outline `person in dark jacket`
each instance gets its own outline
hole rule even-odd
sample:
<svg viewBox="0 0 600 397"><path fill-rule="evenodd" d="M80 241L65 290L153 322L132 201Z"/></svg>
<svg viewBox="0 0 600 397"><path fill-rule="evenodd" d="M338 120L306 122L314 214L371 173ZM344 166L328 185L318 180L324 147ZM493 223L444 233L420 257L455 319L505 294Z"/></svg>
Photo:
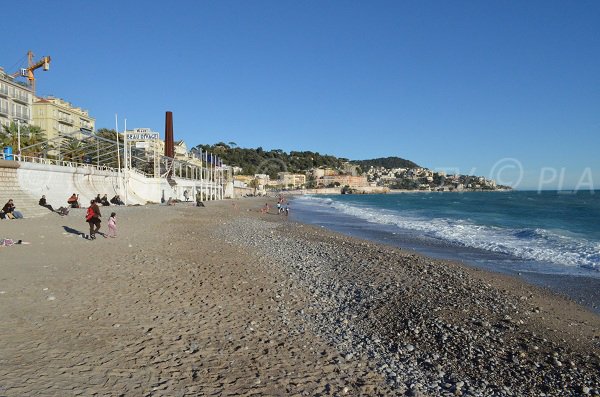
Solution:
<svg viewBox="0 0 600 397"><path fill-rule="evenodd" d="M88 222L90 229L89 238L93 241L96 237L96 233L98 233L101 226L101 215L99 207L94 199L92 200L86 214L86 222Z"/></svg>
<svg viewBox="0 0 600 397"><path fill-rule="evenodd" d="M13 219L11 218L18 219L22 219L23 217L22 213L18 211L15 210L15 206L13 200L9 199L2 209L2 211L5 215L7 217Z"/></svg>
<svg viewBox="0 0 600 397"><path fill-rule="evenodd" d="M44 195L40 198L39 203L39 205L44 207L54 212L54 211L53 207L49 204L48 205L45 196L46 195Z"/></svg>

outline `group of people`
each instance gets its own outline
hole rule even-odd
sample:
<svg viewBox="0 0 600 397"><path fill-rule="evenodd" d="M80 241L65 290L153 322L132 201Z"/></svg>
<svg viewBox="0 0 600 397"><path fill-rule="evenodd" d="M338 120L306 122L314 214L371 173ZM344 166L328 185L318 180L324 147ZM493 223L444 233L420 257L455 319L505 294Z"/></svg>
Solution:
<svg viewBox="0 0 600 397"><path fill-rule="evenodd" d="M98 203L96 199L90 201L90 205L87 209L86 216L86 221L89 225L90 230L89 235L90 240L96 240L96 234L98 234L101 227L101 212ZM116 213L112 212L109 218L108 223L108 234L100 234L106 237L116 237L117 228L116 227Z"/></svg>
<svg viewBox="0 0 600 397"><path fill-rule="evenodd" d="M284 214L284 215L288 216L290 211L289 202L286 202L283 196L279 196L277 204L277 214L280 215ZM265 206L261 209L261 213L269 213L270 209L269 203L265 203Z"/></svg>
<svg viewBox="0 0 600 397"><path fill-rule="evenodd" d="M17 207L15 207L13 199L9 199L0 212L0 219L21 219L23 218L23 214L15 209Z"/></svg>
<svg viewBox="0 0 600 397"><path fill-rule="evenodd" d="M115 195L112 199L108 200L107 194L105 194L101 198L99 193L95 199L95 202L102 205L103 206L110 206L111 204L116 205L124 205L124 202L120 199L119 195Z"/></svg>
<svg viewBox="0 0 600 397"><path fill-rule="evenodd" d="M112 198L109 201L106 193L102 197L98 194L94 201L99 204L103 206L118 205L126 205L121 199L119 195L116 195ZM68 198L67 202L71 208L80 208L79 195L74 193Z"/></svg>
<svg viewBox="0 0 600 397"><path fill-rule="evenodd" d="M43 194L38 203L39 205L48 209L53 212L55 212L62 216L68 215L69 213L69 208L61 206L56 210L55 211L51 204L48 204L45 196Z"/></svg>
<svg viewBox="0 0 600 397"><path fill-rule="evenodd" d="M284 205L283 201L279 201L277 204L277 210L279 215L284 214L287 216L289 215L289 211L290 211L289 207L289 203L285 203Z"/></svg>

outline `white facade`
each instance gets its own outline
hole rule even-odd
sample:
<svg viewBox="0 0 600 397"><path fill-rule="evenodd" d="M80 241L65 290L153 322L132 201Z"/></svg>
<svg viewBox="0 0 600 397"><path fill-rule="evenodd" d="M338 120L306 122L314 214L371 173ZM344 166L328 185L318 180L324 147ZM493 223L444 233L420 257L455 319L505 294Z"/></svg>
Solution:
<svg viewBox="0 0 600 397"><path fill-rule="evenodd" d="M20 84L16 81L0 67L0 126L7 126L12 122L20 121L28 124L32 124L32 110L33 96L29 88Z"/></svg>

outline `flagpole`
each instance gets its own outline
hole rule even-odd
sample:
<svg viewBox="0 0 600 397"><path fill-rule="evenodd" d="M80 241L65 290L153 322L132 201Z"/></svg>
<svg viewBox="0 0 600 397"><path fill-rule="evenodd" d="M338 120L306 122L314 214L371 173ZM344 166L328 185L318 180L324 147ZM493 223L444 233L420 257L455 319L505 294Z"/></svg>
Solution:
<svg viewBox="0 0 600 397"><path fill-rule="evenodd" d="M118 177L119 189L119 193L125 197L123 193L123 189L122 187L123 183L121 175L120 153L120 152L118 136L118 114L115 114L115 129L116 133L117 155L117 167Z"/></svg>
<svg viewBox="0 0 600 397"><path fill-rule="evenodd" d="M128 167L129 169L128 163L129 159L127 136L127 120L125 117L124 122L124 161L125 165L123 174L124 178L124 182L123 180L125 190L124 201L125 205L128 205L128 191L127 187L128 183L127 184L128 172Z"/></svg>

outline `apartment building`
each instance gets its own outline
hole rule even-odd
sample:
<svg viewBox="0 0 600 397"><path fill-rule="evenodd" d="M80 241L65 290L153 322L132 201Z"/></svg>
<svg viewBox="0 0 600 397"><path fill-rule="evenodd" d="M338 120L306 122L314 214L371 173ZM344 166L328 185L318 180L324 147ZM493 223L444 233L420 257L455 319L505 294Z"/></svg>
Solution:
<svg viewBox="0 0 600 397"><path fill-rule="evenodd" d="M0 128L10 125L10 123L19 121L28 124L32 124L32 104L33 96L29 87L25 86L16 80L0 68Z"/></svg>
<svg viewBox="0 0 600 397"><path fill-rule="evenodd" d="M68 135L79 139L82 136L78 133L82 128L93 131L95 128L95 119L88 114L88 111L74 106L70 103L62 99L50 96L45 98L36 98L33 104L33 123L41 128L45 133L48 139L52 139L62 135Z"/></svg>
<svg viewBox="0 0 600 397"><path fill-rule="evenodd" d="M321 178L317 179L317 186L322 186L327 187L332 186L336 186L362 187L369 186L366 176L337 175L332 176L325 176Z"/></svg>
<svg viewBox="0 0 600 397"><path fill-rule="evenodd" d="M279 172L278 175L278 179L277 184L286 187L292 186L294 188L302 186L306 184L306 176L302 174L294 174L287 172Z"/></svg>

